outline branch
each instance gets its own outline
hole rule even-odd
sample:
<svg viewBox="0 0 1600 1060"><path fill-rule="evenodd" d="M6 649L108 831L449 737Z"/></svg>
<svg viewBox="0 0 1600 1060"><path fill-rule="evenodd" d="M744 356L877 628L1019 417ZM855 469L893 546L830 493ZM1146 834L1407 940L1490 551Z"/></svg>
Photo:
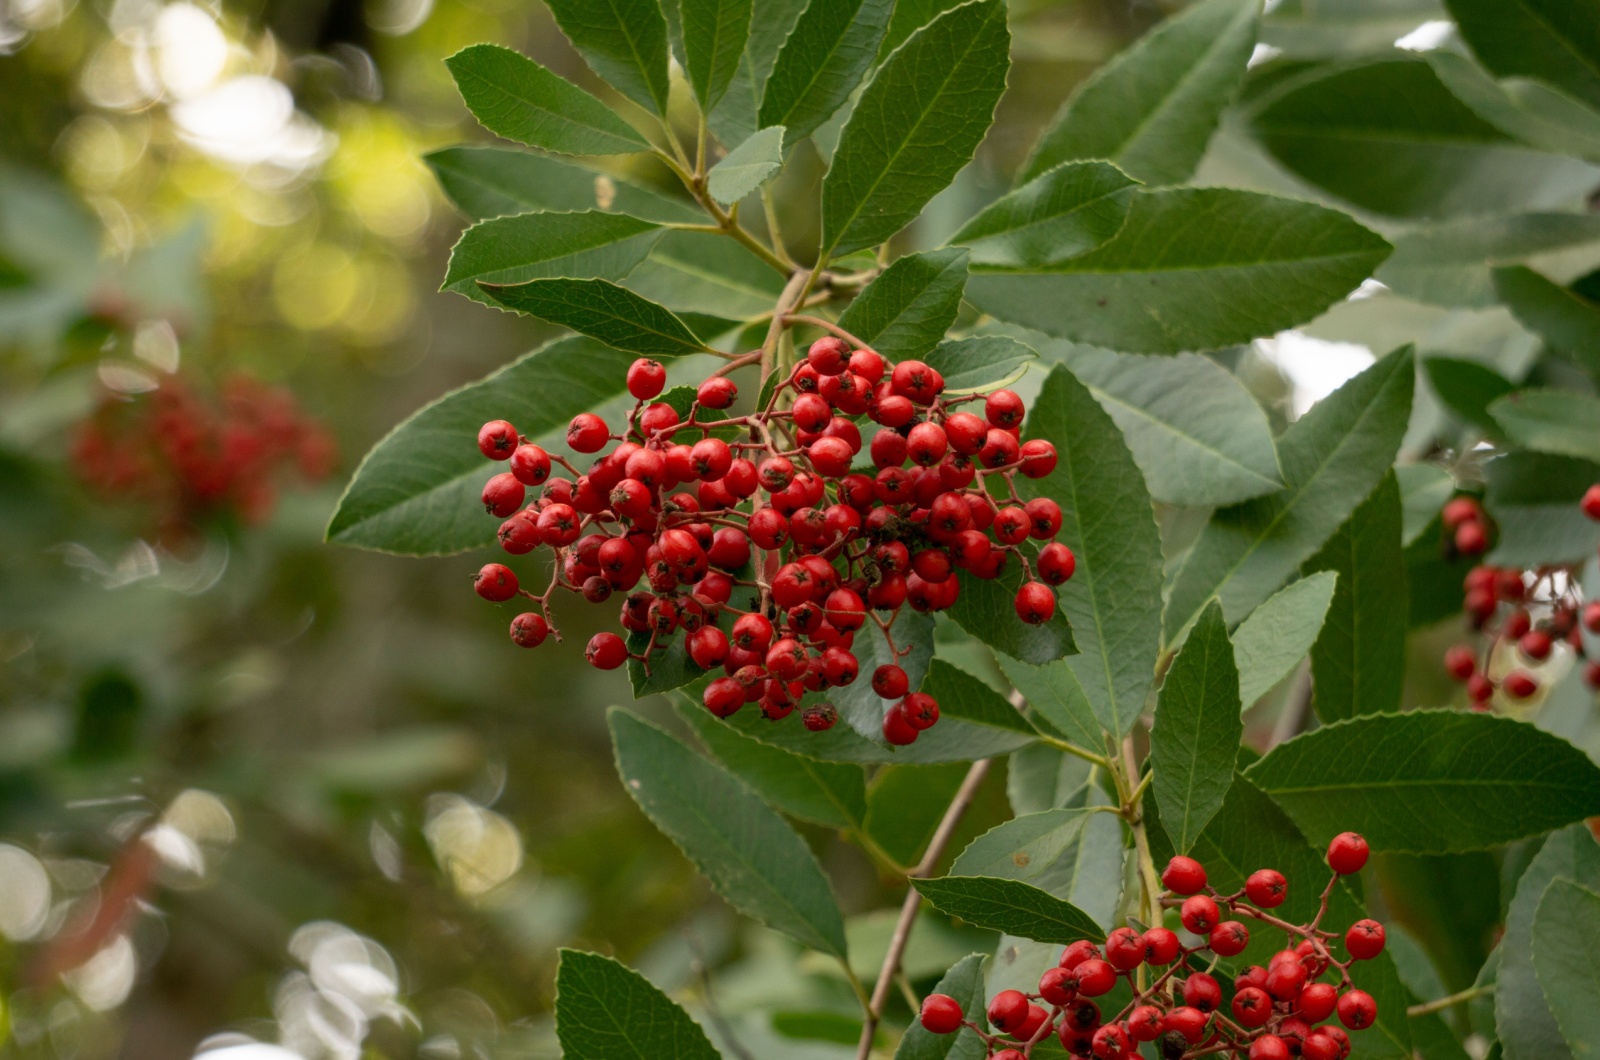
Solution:
<svg viewBox="0 0 1600 1060"><path fill-rule="evenodd" d="M912 885L903 903L899 918L867 1008L857 1054L857 1060L868 1060L876 1030L894 983L921 901L921 894ZM946 811L920 863L908 873L908 879L923 878L932 873L943 854L962 818L989 772L991 760L981 759L974 762L962 784Z"/></svg>
<svg viewBox="0 0 1600 1060"><path fill-rule="evenodd" d="M1468 988L1451 995L1431 1001L1410 1006L1406 1011L1408 1017L1419 1017L1434 1013L1494 992L1496 988L1496 983L1487 983Z"/></svg>

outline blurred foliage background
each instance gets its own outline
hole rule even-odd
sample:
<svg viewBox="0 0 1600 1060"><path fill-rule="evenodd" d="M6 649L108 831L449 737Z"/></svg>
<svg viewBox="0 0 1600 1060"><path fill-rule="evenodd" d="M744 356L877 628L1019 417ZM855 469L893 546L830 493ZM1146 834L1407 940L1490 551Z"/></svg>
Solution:
<svg viewBox="0 0 1600 1060"><path fill-rule="evenodd" d="M537 3L473 0L0 0L0 1007L0 1054L78 1059L188 1057L204 1044L241 1060L340 1057L555 1057L548 1012L558 945L611 952L730 1022L755 1005L779 1011L739 1035L764 1060L849 1055L817 1013L840 1012L839 1040L854 1042L854 999L837 972L799 962L791 945L737 920L617 784L602 708L628 698L625 675L588 669L577 646L612 619L612 606L562 611L568 644L525 653L508 643L504 615L468 592L472 560L405 560L323 546L321 530L354 463L391 425L444 390L482 375L549 337L544 327L436 290L462 219L443 199L421 155L483 134L466 114L441 60L481 39L514 46L592 91L608 96ZM976 163L931 205L913 238L932 246L1003 188L1059 102L1097 65L1179 5L1177 0L1011 0L1015 52L1010 91ZM1539 347L1504 311L1444 311L1378 291L1305 329L1221 355L1282 425L1390 347L1410 338L1521 374ZM1379 51L1444 23L1435 0L1286 0L1270 5L1252 91L1304 61ZM900 767L880 772L870 795L878 839L912 861L965 767ZM1314 197L1224 123L1197 179ZM889 897L870 862L825 829L809 830L848 912L875 910ZM798 246L815 232L820 161L790 167L777 190L782 224ZM916 934L907 970L918 981L991 942L934 924ZM260 455L250 482L222 488L172 456L214 443ZM85 468L89 422L154 485L111 489L117 467ZM160 413L179 394L209 410L214 436L178 443ZM1421 395L1407 452L1423 457L1459 426ZM1444 702L1452 693L1428 648L1414 654L1408 702ZM891 922L875 912L851 921L853 959L876 968ZM975 835L1007 815L1007 778L997 771L963 829ZM262 456L262 404L300 424L281 458ZM644 163L620 176L670 192L669 176ZM1168 548L1177 550L1200 526L1168 518ZM1250 732L1271 735L1272 696ZM1597 738L1582 701L1574 731ZM239 399L240 378L274 389Z"/></svg>
<svg viewBox="0 0 1600 1060"><path fill-rule="evenodd" d="M481 39L513 45L594 91L604 92L538 4L496 0L268 0L264 4L139 0L0 0L0 934L0 981L6 1056L187 1057L202 1043L280 1042L305 1056L555 1056L547 1018L557 945L578 944L619 954L670 987L695 984L702 968L724 969L718 996L727 1007L754 996L849 991L832 975L806 986L786 945L742 929L616 784L602 708L627 698L626 677L590 670L577 649L611 614L567 614L567 647L523 653L505 639L503 616L467 592L469 565L446 559L422 563L324 547L320 532L353 462L395 422L446 388L476 377L542 341L541 327L436 291L461 219L440 195L422 153L478 136L440 60ZM86 481L74 455L86 419L144 415L157 394L180 386L209 402L239 374L284 389L337 439L338 467L319 481L267 470L278 490L261 511L175 500L171 490L119 491ZM1156 3L1016 3L1027 25L1005 112L968 184L1002 188L1040 126L1084 73L1167 13ZM879 904L877 875L857 852L819 830L813 835L855 909ZM815 227L813 187L783 188L783 217L801 237ZM882 796L911 803L960 779L934 768ZM1003 778L969 827L978 831L1004 816ZM931 824L907 808L908 843ZM668 174L642 170L627 175L665 188ZM923 955L935 974L954 957Z"/></svg>

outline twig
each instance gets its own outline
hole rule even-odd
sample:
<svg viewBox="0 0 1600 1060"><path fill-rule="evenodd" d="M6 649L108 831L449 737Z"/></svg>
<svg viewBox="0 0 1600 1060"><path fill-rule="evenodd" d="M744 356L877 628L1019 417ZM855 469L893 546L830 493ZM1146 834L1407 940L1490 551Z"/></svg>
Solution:
<svg viewBox="0 0 1600 1060"><path fill-rule="evenodd" d="M1410 1006L1406 1010L1408 1017L1418 1017L1428 1015L1474 999L1478 997L1494 993L1496 987L1496 983L1488 983L1467 988L1449 996Z"/></svg>
<svg viewBox="0 0 1600 1060"><path fill-rule="evenodd" d="M908 890L867 1010L858 1047L857 1060L868 1060L877 1027L891 991L920 906L921 894L912 886ZM989 772L992 760L980 759L972 764L966 777L946 810L922 859L908 874L908 879L925 878L935 869L962 818Z"/></svg>
<svg viewBox="0 0 1600 1060"><path fill-rule="evenodd" d="M756 1060L735 1035L731 1026L726 1020L715 1000L710 972L698 941L692 931L685 931L685 937L693 956L693 965L699 976L704 994L707 1018L718 1032L724 1043L738 1060Z"/></svg>

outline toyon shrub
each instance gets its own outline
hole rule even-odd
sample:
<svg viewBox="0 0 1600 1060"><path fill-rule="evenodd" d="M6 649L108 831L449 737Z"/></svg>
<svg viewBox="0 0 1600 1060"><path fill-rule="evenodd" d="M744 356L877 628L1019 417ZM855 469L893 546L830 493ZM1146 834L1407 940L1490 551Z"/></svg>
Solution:
<svg viewBox="0 0 1600 1060"><path fill-rule="evenodd" d="M1396 51L1391 15L1341 10L1332 21L1256 0L1196 0L1081 83L1019 161L1014 127L981 150L1009 84L1013 32L1048 19L1048 5L847 0L546 0L556 24L609 92L604 98L507 48L474 44L446 60L467 109L505 144L452 147L427 156L444 191L471 221L452 250L443 290L559 329L558 337L418 411L376 445L356 472L326 532L335 543L411 556L495 550L459 563L526 649L556 639L564 608L605 609L586 661L673 705L670 730L619 707L606 714L623 789L737 912L783 937L717 974L739 978L737 1011L697 988L702 1020L615 959L566 950L556 980L554 1031L567 1058L832 1056L852 1037L856 1057L1341 1058L1583 1054L1593 1043L1567 1013L1600 1011L1587 948L1600 933L1600 772L1577 660L1593 658L1600 503L1600 272L1551 278L1522 262L1578 259L1600 236L1591 208L1600 62L1587 9L1540 0L1512 21L1486 0L1446 0L1463 47ZM1336 387L1275 388L1315 320L1318 339L1400 341ZM1445 663L1464 691L1406 661L1459 638L1464 614L1489 643L1453 648ZM844 904L824 870L857 856ZM1060 27L1045 27L1028 54L1047 54ZM784 969L766 993L753 965Z"/></svg>

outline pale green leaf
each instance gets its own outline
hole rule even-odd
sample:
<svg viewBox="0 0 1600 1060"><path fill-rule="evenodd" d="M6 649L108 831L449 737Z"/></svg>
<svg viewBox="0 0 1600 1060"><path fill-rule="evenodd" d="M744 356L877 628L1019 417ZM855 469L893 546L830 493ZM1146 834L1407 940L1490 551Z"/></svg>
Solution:
<svg viewBox="0 0 1600 1060"><path fill-rule="evenodd" d="M1276 802L1314 843L1321 844L1345 830L1363 834L1375 850L1435 854L1485 849L1600 814L1600 770L1578 748L1529 724L1493 714L1447 710L1420 710L1402 714L1363 715L1334 723L1285 742L1244 771L1246 776Z"/></svg>
<svg viewBox="0 0 1600 1060"><path fill-rule="evenodd" d="M755 0L747 39L732 81L721 100L708 116L708 126L723 145L741 144L758 130L757 114L765 86L777 55L803 11L808 7L807 0Z"/></svg>
<svg viewBox="0 0 1600 1060"><path fill-rule="evenodd" d="M1600 1053L1600 893L1567 879L1556 879L1548 886L1536 910L1533 928L1532 953L1535 970L1550 1008L1574 1057L1589 1057Z"/></svg>
<svg viewBox="0 0 1600 1060"><path fill-rule="evenodd" d="M1106 158L1137 179L1154 184L1179 184L1193 174L1221 114L1239 89L1255 44L1259 5L1253 0L1201 0L1164 22L1085 81L1061 109L1023 167L1022 179L1030 179L1063 161Z"/></svg>
<svg viewBox="0 0 1600 1060"><path fill-rule="evenodd" d="M827 879L808 847L790 826L749 789L724 770L699 756L667 733L615 707L608 714L619 772L625 788L649 818L672 840L735 908L811 948L842 958L847 954L843 920Z"/></svg>
<svg viewBox="0 0 1600 1060"><path fill-rule="evenodd" d="M1324 571L1299 580L1279 591L1253 610L1235 630L1232 639L1239 676L1241 705L1247 709L1286 676L1304 658L1317 640L1333 597L1338 574L1332 571Z"/></svg>
<svg viewBox="0 0 1600 1060"><path fill-rule="evenodd" d="M963 1028L956 1034L936 1035L923 1028L919 1021L914 1021L901 1039L895 1053L895 1060L980 1060L988 1051L972 1029ZM980 1012L985 1004L984 963L987 958L981 954L970 954L948 970L936 985L933 991L954 998L965 1012Z"/></svg>
<svg viewBox="0 0 1600 1060"><path fill-rule="evenodd" d="M971 159L993 119L994 109L1005 89L1010 43L1004 0L975 0L945 13L916 32L890 56L865 89L841 135L822 192L822 245L826 254L834 257L885 241L914 219L933 196L942 190Z"/></svg>
<svg viewBox="0 0 1600 1060"><path fill-rule="evenodd" d="M1588 518L1577 505L1589 486L1600 481L1600 464L1571 457L1534 452L1510 452L1489 461L1484 467L1487 486L1485 505L1497 529L1496 547L1486 559L1496 565L1532 568L1549 565L1581 563L1593 556L1600 543L1600 523Z"/></svg>
<svg viewBox="0 0 1600 1060"><path fill-rule="evenodd" d="M1454 477L1446 469L1430 464L1399 465L1394 468L1400 488L1403 512L1402 531L1402 544L1408 548L1415 542L1439 514L1442 507L1455 493Z"/></svg>
<svg viewBox="0 0 1600 1060"><path fill-rule="evenodd" d="M446 554L493 544L498 521L484 514L480 494L485 481L505 466L485 460L475 445L478 429L490 419L507 418L526 436L535 439L553 430L563 430L571 417L623 391L626 370L634 357L587 338L571 337L550 343L478 381L448 393L399 424L369 452L355 472L326 530L331 543L408 555Z"/></svg>
<svg viewBox="0 0 1600 1060"><path fill-rule="evenodd" d="M1223 188L1139 190L1121 231L1104 246L1046 269L973 272L966 297L986 313L1058 337L1130 352L1165 353L1224 347L1306 322L1359 285L1388 254L1389 244L1342 213L1301 201Z"/></svg>
<svg viewBox="0 0 1600 1060"><path fill-rule="evenodd" d="M940 372L945 381L945 394L953 395L990 390L1017 379L1022 369L1037 356L1032 349L1013 339L997 335L983 335L943 341L923 358L927 364Z"/></svg>
<svg viewBox="0 0 1600 1060"><path fill-rule="evenodd" d="M1591 106L1600 110L1600 3L1595 0L1444 0L1462 36L1484 65L1500 77L1526 76L1542 79L1588 101Z"/></svg>
<svg viewBox="0 0 1600 1060"><path fill-rule="evenodd" d="M1600 115L1570 96L1541 82L1512 79L1498 81L1467 56L1442 48L1424 52L1424 57L1451 93L1482 119L1517 140L1544 151L1600 162Z"/></svg>
<svg viewBox="0 0 1600 1060"><path fill-rule="evenodd" d="M781 168L783 161L785 127L778 125L761 130L735 148L709 171L707 189L714 199L726 206L736 203L762 186Z"/></svg>
<svg viewBox="0 0 1600 1060"><path fill-rule="evenodd" d="M967 279L968 251L950 248L941 250L907 255L899 258L863 289L841 316L838 325L893 361L924 357L932 351L955 320Z"/></svg>
<svg viewBox="0 0 1600 1060"><path fill-rule="evenodd" d="M1287 487L1279 493L1216 511L1176 573L1169 596L1164 627L1169 644L1175 641L1213 595L1219 598L1229 622L1239 621L1297 571L1377 485L1391 465L1409 419L1414 380L1413 356L1407 347L1386 356L1311 408L1278 439L1278 453Z"/></svg>
<svg viewBox="0 0 1600 1060"><path fill-rule="evenodd" d="M758 128L785 124L791 143L808 136L833 115L854 90L871 66L889 22L894 0L810 0L776 55L759 104Z"/></svg>
<svg viewBox="0 0 1600 1060"><path fill-rule="evenodd" d="M1023 696L1035 715L1071 742L1091 752L1100 753L1104 743L1104 734L1082 687L1070 667L1052 664L1032 665L1001 654L998 661L1007 678Z"/></svg>
<svg viewBox="0 0 1600 1060"><path fill-rule="evenodd" d="M592 210L575 213L532 213L489 219L465 229L452 251L442 290L454 291L493 304L476 286L477 282L502 285L552 277L600 277L619 281L644 259L662 232L658 224L625 215Z"/></svg>
<svg viewBox="0 0 1600 1060"><path fill-rule="evenodd" d="M1055 498L1063 509L1063 524L1057 539L1071 548L1077 558L1074 577L1058 590L1061 611L1071 622L1081 654L1070 657L1067 663L1079 680L1103 728L1118 738L1130 731L1142 710L1153 682L1160 637L1161 561L1160 542L1144 481L1114 422L1069 370L1059 366L1051 371L1027 420L1027 438L1048 438L1057 447L1058 465L1048 478L1026 481L1029 493Z"/></svg>
<svg viewBox="0 0 1600 1060"><path fill-rule="evenodd" d="M951 876L979 876L1032 881L1044 873L1072 846L1080 841L1086 826L1097 812L1086 808L1062 808L1020 816L995 827L973 840L954 861L950 869Z"/></svg>
<svg viewBox="0 0 1600 1060"><path fill-rule="evenodd" d="M1239 676L1220 607L1214 602L1205 609L1166 674L1160 691L1151 736L1150 764L1154 775L1152 787L1165 829L1177 852L1187 854L1204 828L1220 809L1233 781L1235 762L1242 733Z"/></svg>
<svg viewBox="0 0 1600 1060"><path fill-rule="evenodd" d="M559 950L555 1004L556 1036L567 1060L719 1060L719 1054L699 1026L686 1012L640 974L603 955L568 949Z"/></svg>
<svg viewBox="0 0 1600 1060"><path fill-rule="evenodd" d="M1532 389L1520 391L1501 397L1489 406L1489 412L1513 443L1540 452L1576 457L1600 463L1600 400L1586 394L1548 389Z"/></svg>
<svg viewBox="0 0 1600 1060"><path fill-rule="evenodd" d="M1492 278L1498 296L1520 323L1536 333L1556 352L1587 368L1592 373L1600 373L1600 305L1524 266L1509 266L1493 270Z"/></svg>
<svg viewBox="0 0 1600 1060"><path fill-rule="evenodd" d="M978 876L948 876L940 878L911 880L912 885L934 906L943 912L971 923L1040 942L1064 944L1083 939L1099 940L1104 937L1102 929L1082 910L1038 888L1017 880Z"/></svg>
<svg viewBox="0 0 1600 1060"><path fill-rule="evenodd" d="M1137 183L1105 161L1061 164L991 204L960 228L948 242L969 246L974 263L998 266L1050 265L1095 248L1113 237L1124 223Z"/></svg>
<svg viewBox="0 0 1600 1060"><path fill-rule="evenodd" d="M667 24L657 0L545 0L558 25L595 73L632 101L659 115L666 115L669 88Z"/></svg>
<svg viewBox="0 0 1600 1060"><path fill-rule="evenodd" d="M747 248L721 235L703 232L669 231L659 240L644 261L628 274L623 286L678 313L700 313L745 320L771 311L782 291L784 279Z"/></svg>
<svg viewBox="0 0 1600 1060"><path fill-rule="evenodd" d="M709 113L721 99L734 77L747 43L753 11L752 0L677 0L681 19L685 73L703 112Z"/></svg>
<svg viewBox="0 0 1600 1060"><path fill-rule="evenodd" d="M435 151L423 156L451 201L474 220L539 211L579 211L596 209L621 213L658 222L694 222L704 217L688 202L676 201L608 174L532 152L500 147L458 146Z"/></svg>
<svg viewBox="0 0 1600 1060"><path fill-rule="evenodd" d="M478 285L496 303L570 329L635 355L666 358L699 352L706 349L682 321L665 308L607 280L552 278L506 286Z"/></svg>
<svg viewBox="0 0 1600 1060"><path fill-rule="evenodd" d="M649 150L649 143L625 121L597 98L515 51L493 44L472 45L445 60L469 109L484 127L500 136L536 147L568 154L591 155L630 153Z"/></svg>
<svg viewBox="0 0 1600 1060"><path fill-rule="evenodd" d="M1402 542L1402 507L1397 479L1390 473L1305 565L1305 572L1335 571L1339 575L1332 603L1311 654L1314 693L1313 707L1324 723L1359 714L1373 714L1400 709L1404 671L1408 613L1395 602L1407 598L1407 573Z"/></svg>
<svg viewBox="0 0 1600 1060"><path fill-rule="evenodd" d="M1395 251L1374 276L1403 297L1444 306L1488 307L1498 302L1491 274L1492 267L1520 262L1536 255L1600 243L1600 216L1589 214L1539 213L1466 218L1420 229L1395 239Z"/></svg>

